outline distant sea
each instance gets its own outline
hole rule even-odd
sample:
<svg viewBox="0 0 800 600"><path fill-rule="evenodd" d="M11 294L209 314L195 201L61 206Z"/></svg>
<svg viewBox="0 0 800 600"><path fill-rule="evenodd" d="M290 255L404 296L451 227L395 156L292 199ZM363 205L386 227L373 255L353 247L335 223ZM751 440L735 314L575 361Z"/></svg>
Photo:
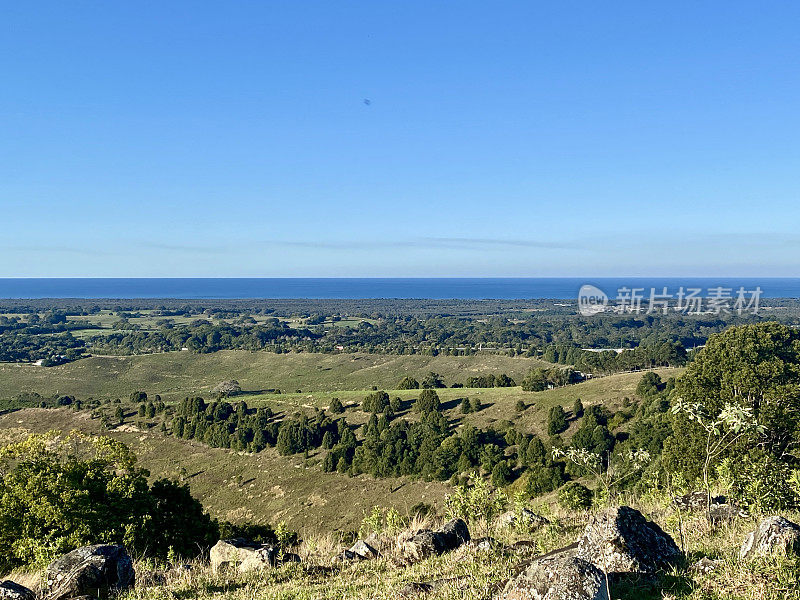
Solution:
<svg viewBox="0 0 800 600"><path fill-rule="evenodd" d="M121 298L238 299L370 299L377 298L400 299L575 299L582 284L593 284L614 298L621 286L645 288L657 288L659 293L665 286L673 294L680 286L706 289L719 286L736 290L742 285L748 290L760 287L764 298L800 298L800 278L616 278L0 278L0 298Z"/></svg>

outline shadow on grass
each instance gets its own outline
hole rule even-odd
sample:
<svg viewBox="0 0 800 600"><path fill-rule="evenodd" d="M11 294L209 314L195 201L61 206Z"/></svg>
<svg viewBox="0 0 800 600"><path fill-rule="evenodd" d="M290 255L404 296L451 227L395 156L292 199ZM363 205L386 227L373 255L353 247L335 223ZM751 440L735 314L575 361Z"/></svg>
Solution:
<svg viewBox="0 0 800 600"><path fill-rule="evenodd" d="M666 592L671 595L686 595L692 591L692 580L687 576L681 576L664 573L650 576L641 574L627 573L614 573L609 576L610 594L611 600L661 600Z"/></svg>

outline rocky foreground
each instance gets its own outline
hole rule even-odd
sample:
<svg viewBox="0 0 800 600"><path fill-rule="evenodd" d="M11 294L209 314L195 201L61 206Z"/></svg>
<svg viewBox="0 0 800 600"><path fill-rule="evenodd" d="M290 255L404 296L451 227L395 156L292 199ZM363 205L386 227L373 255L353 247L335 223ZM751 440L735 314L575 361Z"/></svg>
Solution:
<svg viewBox="0 0 800 600"><path fill-rule="evenodd" d="M504 581L484 586L479 597L501 600L606 600L619 595L614 591L631 577L659 582L658 575L682 566L693 572L710 573L721 567L721 560L704 557L687 566L687 558L671 536L635 509L622 505L591 516L581 535L574 543L543 555L524 557L537 544L521 541L509 546L489 537L474 539L463 519L456 519L443 524L439 529L408 530L393 540L372 535L329 557L327 564L303 562L298 554L281 550L275 546L242 539L220 540L211 550L207 569L216 574L263 577L290 564L323 577L335 578L355 564L385 560L413 575L421 573L414 566L428 564L435 566L437 557L456 556L464 547L476 552L504 552L509 556L518 556L509 577ZM134 597L176 597L168 594L148 595L134 590L137 574L134 562L122 545L95 545L80 548L54 561L45 571L40 588L35 591L9 580L0 583L0 598L18 600L87 600L129 595ZM762 519L741 541L737 560L748 562L774 556L795 556L800 554L800 526L779 515ZM407 597L423 596L441 589L457 589L465 584L463 578L431 578L407 581L395 595ZM526 511L519 515L509 513L503 517L511 525L513 521L523 519L534 529L547 525L547 519ZM169 592L167 580L159 577L151 571L139 573L149 581L148 590L163 586L162 592ZM187 571L205 568L200 565L179 565L177 569ZM424 572L435 576L435 567ZM377 589L375 597L384 597Z"/></svg>

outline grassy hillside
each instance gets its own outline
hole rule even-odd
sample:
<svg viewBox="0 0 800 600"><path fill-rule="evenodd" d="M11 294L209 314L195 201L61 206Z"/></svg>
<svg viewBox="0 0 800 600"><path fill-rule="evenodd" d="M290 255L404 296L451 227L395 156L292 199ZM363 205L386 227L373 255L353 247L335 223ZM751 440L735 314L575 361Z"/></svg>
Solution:
<svg viewBox="0 0 800 600"><path fill-rule="evenodd" d="M279 354L230 350L207 354L193 354L188 352L118 357L93 357L59 366L46 368L28 364L0 363L0 399L6 399L24 391L50 395L56 393L87 397L124 397L138 388L171 400L191 394L205 393L222 380L237 379L246 391L273 389L293 392L298 389L305 391L366 390L374 386L391 390L406 373L420 379L431 370L441 374L447 383L462 382L472 375L505 372L515 379L521 379L530 368L547 364L534 359L485 353L466 357L409 355L341 354L313 354L309 353Z"/></svg>
<svg viewBox="0 0 800 600"><path fill-rule="evenodd" d="M294 529L318 531L347 530L357 528L366 510L375 505L394 506L404 515L417 501L439 506L449 488L446 483L414 481L409 479L374 479L364 475L356 477L322 472L319 451L312 452L307 463L301 455L281 457L272 448L255 455L208 447L203 444L160 434L157 429L141 430L131 425L137 418L133 406L128 406L127 424L109 432L102 430L98 421L90 419L87 411L78 413L65 409L27 409L0 416L0 441L29 432L78 429L85 432L111 434L130 446L154 477L184 477L194 493L214 515L231 520L286 521ZM602 403L611 408L617 408L625 396L632 397L641 373L611 375L564 388L538 392L523 392L520 388L438 389L445 413L455 428L467 422L482 428L501 420L514 421L518 430L544 436L547 411L556 404L570 406L577 396L587 405ZM252 406L267 404L284 413L327 405L335 394L345 401L360 402L366 391L352 391L250 396L246 400ZM478 413L462 415L456 399L464 396L480 398L485 407ZM352 406L345 414L349 423L365 422L369 415ZM418 390L390 392L406 399L416 398ZM523 413L516 411L516 405L520 398L529 406ZM303 355L290 355L287 362L296 364ZM405 412L402 417L416 419L414 412ZM663 370L662 377L675 374L675 370ZM386 363L376 361L382 370ZM399 357L368 357L380 359Z"/></svg>
<svg viewBox="0 0 800 600"><path fill-rule="evenodd" d="M78 430L83 432L109 435L126 443L138 456L140 464L148 469L153 477L183 478L190 486L192 492L214 516L239 522L245 520L276 523L283 520L295 531L316 533L357 529L366 511L375 505L394 506L404 515L416 503L440 504L448 487L441 482L421 482L402 479L374 479L368 476L350 477L333 473L325 473L317 466L304 467L303 456L281 457L272 448L253 455L209 447L197 442L166 436L154 431L141 431L129 425L110 432L101 430L99 423L88 418L88 413L77 413L64 409L26 409L0 416L0 444L23 437L27 432L63 431ZM309 463L315 466L316 459L313 453Z"/></svg>

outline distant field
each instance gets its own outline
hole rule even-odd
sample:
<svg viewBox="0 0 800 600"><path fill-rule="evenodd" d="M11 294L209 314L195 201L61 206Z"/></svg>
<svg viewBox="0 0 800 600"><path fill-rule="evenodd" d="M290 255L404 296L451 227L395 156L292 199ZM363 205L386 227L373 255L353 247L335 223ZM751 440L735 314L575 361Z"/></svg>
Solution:
<svg viewBox="0 0 800 600"><path fill-rule="evenodd" d="M167 400L175 400L191 394L205 394L222 380L237 379L245 391L254 392L270 389L279 389L284 392L311 391L367 390L374 386L385 389L395 388L402 377L408 374L420 379L431 370L441 374L447 384L463 382L472 375L505 372L518 381L533 367L549 364L535 359L491 354L482 354L464 357L411 355L407 356L368 354L321 354L303 353L281 354L230 350L207 354L195 354L187 352L115 357L93 357L59 366L46 368L28 364L0 363L0 399L7 399L24 391L50 395L56 393L74 395L78 397L125 397L135 390L143 390L150 394L159 394Z"/></svg>

